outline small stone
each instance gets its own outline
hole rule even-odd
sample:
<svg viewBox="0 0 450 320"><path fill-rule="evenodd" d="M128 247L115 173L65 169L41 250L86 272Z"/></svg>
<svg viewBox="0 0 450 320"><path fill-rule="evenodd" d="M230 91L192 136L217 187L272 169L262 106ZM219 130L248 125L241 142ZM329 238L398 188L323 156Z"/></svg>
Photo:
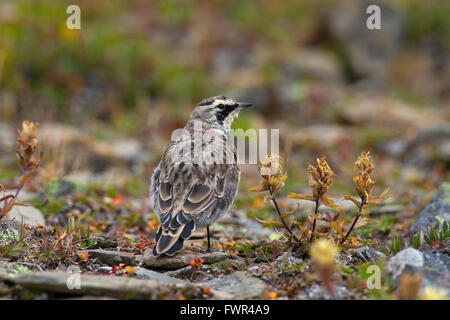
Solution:
<svg viewBox="0 0 450 320"><path fill-rule="evenodd" d="M397 281L400 275L404 272L405 268L409 270L409 272L414 273L418 272L423 266L424 262L424 258L422 252L419 251L413 248L408 248L399 252L393 257L389 261L387 265L387 271L392 275L394 280Z"/></svg>
<svg viewBox="0 0 450 320"><path fill-rule="evenodd" d="M173 277L178 278L187 278L192 275L192 270L190 266L187 266L180 269L166 272L164 274L173 278ZM202 266L200 270L203 270L205 267L206 266Z"/></svg>
<svg viewBox="0 0 450 320"><path fill-rule="evenodd" d="M100 267L96 270L100 273L107 274L112 271L112 267L103 266L101 267Z"/></svg>
<svg viewBox="0 0 450 320"><path fill-rule="evenodd" d="M6 218L9 219L14 220L19 224L23 222L31 227L36 227L39 225L45 225L45 219L43 215L40 210L35 207L29 206L22 206L16 205L7 213Z"/></svg>
<svg viewBox="0 0 450 320"><path fill-rule="evenodd" d="M246 272L241 271L237 271L222 278L218 278L203 282L198 283L199 286L209 287L219 292L224 292L232 296L236 299L248 299L260 297L265 289L265 285L264 281L253 276Z"/></svg>

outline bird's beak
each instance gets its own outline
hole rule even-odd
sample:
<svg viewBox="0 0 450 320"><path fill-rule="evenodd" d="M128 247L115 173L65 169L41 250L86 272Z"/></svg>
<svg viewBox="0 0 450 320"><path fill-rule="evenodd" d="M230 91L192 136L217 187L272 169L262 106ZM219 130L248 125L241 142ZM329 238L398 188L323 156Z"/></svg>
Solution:
<svg viewBox="0 0 450 320"><path fill-rule="evenodd" d="M252 103L246 102L238 102L238 109L241 110L248 107L252 105Z"/></svg>

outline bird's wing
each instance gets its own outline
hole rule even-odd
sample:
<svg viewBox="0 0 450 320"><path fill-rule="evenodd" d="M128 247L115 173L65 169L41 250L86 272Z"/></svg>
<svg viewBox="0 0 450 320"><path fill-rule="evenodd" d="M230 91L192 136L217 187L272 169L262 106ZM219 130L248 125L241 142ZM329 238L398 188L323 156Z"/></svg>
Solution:
<svg viewBox="0 0 450 320"><path fill-rule="evenodd" d="M153 197L154 209L159 215L161 224L161 228L158 232L154 252L156 255L165 254L171 255L182 248L183 240L189 238L192 232L195 228L195 219L200 215L209 213L219 199L224 197L226 192L226 187L229 183L228 179L232 176L227 172L233 169L233 164L227 164L205 163L199 164L183 161L181 158L174 161L170 149L174 147L169 145L159 166L160 173L154 175L153 180L154 188L155 192Z"/></svg>

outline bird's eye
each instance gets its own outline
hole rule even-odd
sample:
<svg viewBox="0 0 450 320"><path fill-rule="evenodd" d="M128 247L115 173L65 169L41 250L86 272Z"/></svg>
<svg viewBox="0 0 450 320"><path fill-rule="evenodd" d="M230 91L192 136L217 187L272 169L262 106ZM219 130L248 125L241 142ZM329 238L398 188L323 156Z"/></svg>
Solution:
<svg viewBox="0 0 450 320"><path fill-rule="evenodd" d="M223 104L219 104L217 107L220 109L223 109L221 110L225 109L225 106Z"/></svg>

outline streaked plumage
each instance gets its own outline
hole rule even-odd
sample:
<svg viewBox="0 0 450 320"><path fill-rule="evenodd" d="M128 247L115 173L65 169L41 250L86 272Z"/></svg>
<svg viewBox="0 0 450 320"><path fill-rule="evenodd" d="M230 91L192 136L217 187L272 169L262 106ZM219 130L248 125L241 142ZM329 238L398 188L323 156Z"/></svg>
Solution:
<svg viewBox="0 0 450 320"><path fill-rule="evenodd" d="M184 131L176 137L167 145L163 158L154 171L150 189L150 195L154 208L160 219L161 225L157 233L155 246L153 251L155 255L172 255L182 248L184 240L188 239L196 228L208 227L221 215L229 210L237 193L240 172L237 160L237 153L232 143L228 143L228 134L232 122L242 108L251 104L238 103L233 100L223 96L216 96L201 101L193 111ZM199 138L196 131L200 123L202 136ZM191 159L185 155L186 150L191 154ZM201 146L201 150L195 149L197 145ZM208 250L209 248L209 227L208 230Z"/></svg>

